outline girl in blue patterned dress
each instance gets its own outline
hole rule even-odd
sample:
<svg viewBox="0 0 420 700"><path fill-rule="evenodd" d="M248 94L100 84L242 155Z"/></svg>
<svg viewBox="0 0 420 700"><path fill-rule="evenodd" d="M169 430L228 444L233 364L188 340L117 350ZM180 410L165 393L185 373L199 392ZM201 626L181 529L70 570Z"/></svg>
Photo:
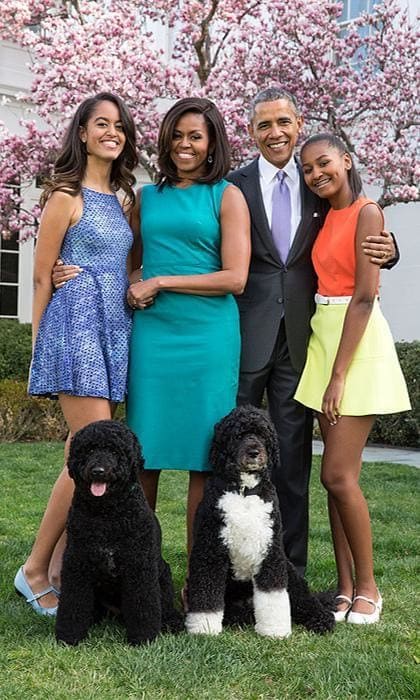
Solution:
<svg viewBox="0 0 420 700"><path fill-rule="evenodd" d="M137 164L134 121L122 100L109 93L101 93L84 101L77 110L70 124L51 179L47 183L41 201L43 209L37 241L34 266L33 341L34 346L29 383L29 394L46 396L57 395L71 435L90 422L111 418L116 404L125 399L129 339L131 327L131 311L126 301L130 252L134 239L126 217L134 203L132 171ZM54 587L50 585L48 573L55 549L58 559L63 547L65 524L74 486L65 466L55 485L30 556L14 578L16 588L38 614L55 615L57 601ZM80 274L52 294L51 270L58 256L66 264L78 264ZM115 195L119 189L125 194L123 204Z"/></svg>

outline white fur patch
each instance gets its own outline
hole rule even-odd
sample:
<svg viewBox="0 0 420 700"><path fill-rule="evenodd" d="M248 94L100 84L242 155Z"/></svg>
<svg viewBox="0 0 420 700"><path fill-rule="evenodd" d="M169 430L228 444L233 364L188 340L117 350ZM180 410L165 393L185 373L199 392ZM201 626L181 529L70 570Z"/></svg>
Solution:
<svg viewBox="0 0 420 700"><path fill-rule="evenodd" d="M272 541L272 515L273 503L264 501L257 495L243 496L237 493L227 492L219 499L218 506L223 513L225 526L221 528L220 536L228 549L234 577L239 580L251 580L259 571Z"/></svg>
<svg viewBox="0 0 420 700"><path fill-rule="evenodd" d="M251 489L258 485L260 478L258 474L250 472L242 472L240 477L241 483L242 488L247 488Z"/></svg>
<svg viewBox="0 0 420 700"><path fill-rule="evenodd" d="M270 592L261 591L254 585L254 596L253 600L254 606L254 613L256 622L255 627L255 631L260 635L280 638L287 637L291 634L291 617L289 596L286 589L269 591Z"/></svg>
<svg viewBox="0 0 420 700"><path fill-rule="evenodd" d="M185 625L186 629L189 634L199 634L218 635L222 630L223 610L219 611L213 612L188 612L185 621Z"/></svg>

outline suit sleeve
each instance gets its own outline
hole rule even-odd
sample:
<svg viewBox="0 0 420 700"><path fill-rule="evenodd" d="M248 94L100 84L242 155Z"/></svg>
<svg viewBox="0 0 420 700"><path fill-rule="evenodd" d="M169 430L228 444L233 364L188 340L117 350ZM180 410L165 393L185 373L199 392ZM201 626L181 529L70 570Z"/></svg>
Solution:
<svg viewBox="0 0 420 700"><path fill-rule="evenodd" d="M393 232L390 232L391 237L392 236L396 250L396 253L394 258L387 263L381 266L381 269L385 269L387 270L391 269L399 262L400 258L400 254L398 246L397 241Z"/></svg>

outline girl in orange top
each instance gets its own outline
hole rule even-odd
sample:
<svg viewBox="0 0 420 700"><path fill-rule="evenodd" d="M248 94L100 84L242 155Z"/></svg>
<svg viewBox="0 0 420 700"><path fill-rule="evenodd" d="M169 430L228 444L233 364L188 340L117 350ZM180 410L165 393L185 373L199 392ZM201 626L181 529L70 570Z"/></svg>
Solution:
<svg viewBox="0 0 420 700"><path fill-rule="evenodd" d="M362 245L368 234L379 234L383 228L383 213L375 202L361 196L362 183L342 140L331 134L319 134L308 139L302 148L301 156L305 182L313 192L329 201L331 209L313 247L312 258L318 279L317 307L311 322L312 331L306 364L294 398L316 411L325 447L321 471L321 480L328 493L328 504L338 577L338 589L336 619L358 624L376 623L379 619L383 601L374 580L371 530L368 506L359 485L362 452L377 414L393 413L410 409L410 402L390 331L378 305L379 267L370 264L363 252Z"/></svg>

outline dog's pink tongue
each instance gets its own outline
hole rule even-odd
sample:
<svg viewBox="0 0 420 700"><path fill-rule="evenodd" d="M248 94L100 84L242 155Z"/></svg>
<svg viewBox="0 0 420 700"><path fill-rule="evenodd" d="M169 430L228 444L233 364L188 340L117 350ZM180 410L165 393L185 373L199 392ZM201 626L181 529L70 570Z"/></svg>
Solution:
<svg viewBox="0 0 420 700"><path fill-rule="evenodd" d="M91 485L90 489L92 494L93 495L98 497L103 496L106 491L106 484L102 482L93 482Z"/></svg>

